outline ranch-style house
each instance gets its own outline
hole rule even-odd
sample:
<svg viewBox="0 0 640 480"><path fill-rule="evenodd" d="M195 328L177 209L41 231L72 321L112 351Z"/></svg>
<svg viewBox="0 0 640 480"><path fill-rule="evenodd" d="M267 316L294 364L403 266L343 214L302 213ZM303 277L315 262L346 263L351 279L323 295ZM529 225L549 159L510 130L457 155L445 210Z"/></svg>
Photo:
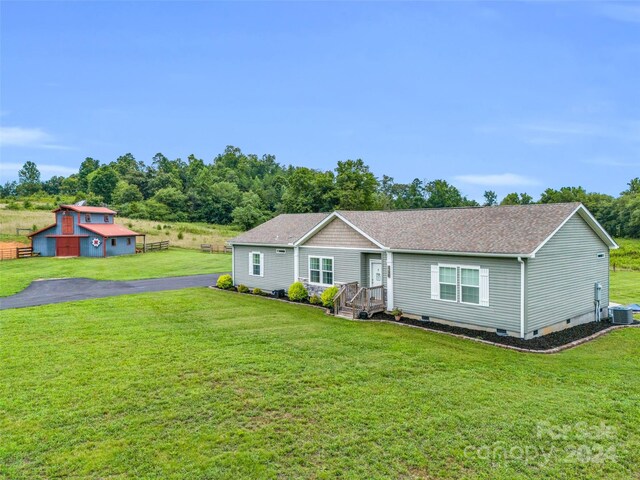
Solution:
<svg viewBox="0 0 640 480"><path fill-rule="evenodd" d="M398 308L407 316L524 338L529 338L602 318L608 314L609 294L609 251L618 245L581 203L527 205L383 211L337 211L330 213L282 214L232 239L234 283L270 291L287 288L295 281L302 281L310 292L317 293L333 285L339 286L335 313L355 317Z"/></svg>

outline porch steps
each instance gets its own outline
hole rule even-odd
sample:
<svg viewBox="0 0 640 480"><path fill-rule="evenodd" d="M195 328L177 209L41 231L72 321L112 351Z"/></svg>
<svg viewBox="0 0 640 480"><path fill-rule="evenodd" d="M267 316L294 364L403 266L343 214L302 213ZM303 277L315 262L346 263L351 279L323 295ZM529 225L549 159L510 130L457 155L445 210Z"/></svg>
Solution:
<svg viewBox="0 0 640 480"><path fill-rule="evenodd" d="M340 308L336 315L337 316L349 319L353 319L353 311L352 307L345 307L347 306Z"/></svg>

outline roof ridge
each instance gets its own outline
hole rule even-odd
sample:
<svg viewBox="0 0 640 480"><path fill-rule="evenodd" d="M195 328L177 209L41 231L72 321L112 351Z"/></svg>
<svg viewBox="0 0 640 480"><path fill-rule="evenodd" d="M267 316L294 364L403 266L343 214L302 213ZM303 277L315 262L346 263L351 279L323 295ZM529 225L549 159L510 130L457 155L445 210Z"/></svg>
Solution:
<svg viewBox="0 0 640 480"><path fill-rule="evenodd" d="M424 211L462 210L468 209L468 210L491 209L516 207L514 208L533 207L545 207L555 205L578 205L583 203L576 201L574 202L539 203L507 205L486 205L468 206L446 207L425 207L401 209L365 210L353 210L337 209L334 211L339 213L343 212L364 213L376 212L385 213L401 212Z"/></svg>

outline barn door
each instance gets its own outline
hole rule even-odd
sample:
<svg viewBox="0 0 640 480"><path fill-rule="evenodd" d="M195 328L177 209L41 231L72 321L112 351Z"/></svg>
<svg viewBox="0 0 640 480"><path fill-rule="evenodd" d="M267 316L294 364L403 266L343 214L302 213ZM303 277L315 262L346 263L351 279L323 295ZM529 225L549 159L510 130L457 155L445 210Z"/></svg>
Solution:
<svg viewBox="0 0 640 480"><path fill-rule="evenodd" d="M79 237L71 237L67 238L61 237L56 238L56 256L79 256L80 249L79 246Z"/></svg>
<svg viewBox="0 0 640 480"><path fill-rule="evenodd" d="M65 235L72 235L73 233L73 217L71 216L62 216L62 234Z"/></svg>

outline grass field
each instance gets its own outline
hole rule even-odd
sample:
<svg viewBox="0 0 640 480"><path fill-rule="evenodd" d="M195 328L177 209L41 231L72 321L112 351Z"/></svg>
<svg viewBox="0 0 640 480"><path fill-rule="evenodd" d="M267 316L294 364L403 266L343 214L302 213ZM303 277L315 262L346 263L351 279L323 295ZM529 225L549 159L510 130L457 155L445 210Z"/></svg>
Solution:
<svg viewBox="0 0 640 480"><path fill-rule="evenodd" d="M187 249L172 248L167 251L160 251L143 254L104 258L59 258L53 257L0 261L0 297L20 292L36 279L81 277L102 280L127 280L201 274L231 271L231 254L209 254Z"/></svg>
<svg viewBox="0 0 640 480"><path fill-rule="evenodd" d="M210 244L222 247L226 241L240 232L234 227L198 223L162 222L155 221L131 219L116 217L116 223L121 224L139 233L147 235L147 242L153 242L169 240L172 245L177 247L199 249L201 244ZM29 244L27 236L16 236L16 228L41 228L55 222L54 216L50 211L36 210L9 210L5 208L0 208L0 241L22 241Z"/></svg>
<svg viewBox="0 0 640 480"><path fill-rule="evenodd" d="M139 295L14 310L2 312L0 360L0 478L337 478L483 478L487 479L558 478L631 479L640 471L640 363L640 329L617 331L588 344L556 355L522 354L451 337L388 324L351 322L324 315L320 310L206 289L194 289L168 293Z"/></svg>
<svg viewBox="0 0 640 480"><path fill-rule="evenodd" d="M640 239L629 239L617 238L616 241L620 248L615 250L612 250L610 254L610 263L613 269L614 265L616 270L620 269L627 270L640 270Z"/></svg>

